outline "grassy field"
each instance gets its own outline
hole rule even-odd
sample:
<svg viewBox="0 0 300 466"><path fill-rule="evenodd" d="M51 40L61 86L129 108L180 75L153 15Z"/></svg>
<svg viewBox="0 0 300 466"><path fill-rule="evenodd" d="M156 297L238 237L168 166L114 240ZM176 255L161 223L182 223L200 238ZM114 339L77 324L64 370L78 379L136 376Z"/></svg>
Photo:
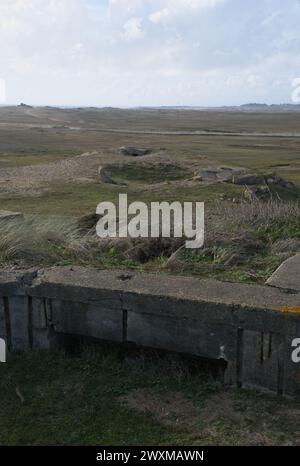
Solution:
<svg viewBox="0 0 300 466"><path fill-rule="evenodd" d="M300 445L299 423L300 419L300 401L290 402L276 397L260 395L226 388L219 383L210 368L194 363L188 364L175 356L141 355L125 354L118 350L95 348L73 356L62 353L32 353L16 356L0 366L0 445L157 445L190 446L213 445Z"/></svg>
<svg viewBox="0 0 300 466"><path fill-rule="evenodd" d="M206 206L206 249L189 255L175 267L168 267L169 253L154 254L142 262L136 257L129 257L113 245L97 249L95 241L88 254L74 254L68 245L46 243L46 251L51 246L50 256L43 257L29 244L30 253L20 259L20 238L16 238L17 246L11 243L12 236L9 232L10 251L17 250L17 257L13 254L8 264L26 266L73 263L87 264L99 267L127 267L159 273L181 273L232 281L257 281L263 283L282 261L300 249L299 209L292 209L293 217L284 216L285 228L279 217L267 223L268 215L261 215L252 224L236 221L249 206L243 201L245 187L223 182L207 182L193 181L194 174L206 167L228 166L241 167L249 173L262 174L275 172L284 179L295 183L294 189L287 189L277 186L271 187L272 201L282 205L289 211L288 203L298 204L300 197L300 138L285 135L297 131L300 121L300 112L263 113L178 111L172 110L138 110L54 109L0 108L0 210L20 211L28 216L27 223L36 215L35 225L41 223L41 229L45 229L45 218L59 218L62 231L69 222L94 213L99 202L110 200L117 204L119 193L128 193L129 202L138 200L148 203L155 201L204 201ZM120 155L119 148L125 145L151 148L151 154L144 157L133 158ZM3 265L7 264L8 254L1 254L1 250L7 251L7 227L0 229L0 257ZM101 164L117 184L104 184L99 181L98 168ZM179 134L163 134L164 131L214 131L219 135ZM216 237L216 214L223 223L223 238ZM248 238L244 250L234 244L238 235ZM221 131L240 132L240 136L225 136ZM221 213L226 211L233 219L229 225ZM53 229L46 220L49 230L44 234L53 237ZM267 202L263 201L256 204L257 211ZM258 136L257 132L266 133L266 137ZM231 236L234 240L232 244L227 241ZM28 230L28 237L35 236ZM247 250L249 235L251 244ZM273 133L282 133L274 138Z"/></svg>

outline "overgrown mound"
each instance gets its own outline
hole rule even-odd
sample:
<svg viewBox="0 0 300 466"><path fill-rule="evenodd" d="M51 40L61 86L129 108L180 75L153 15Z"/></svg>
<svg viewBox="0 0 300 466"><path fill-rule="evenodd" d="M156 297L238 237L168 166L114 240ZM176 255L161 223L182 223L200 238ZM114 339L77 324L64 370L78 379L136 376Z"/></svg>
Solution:
<svg viewBox="0 0 300 466"><path fill-rule="evenodd" d="M279 201L262 202L258 200L252 203L242 202L238 204L218 203L206 210L205 243L203 249L189 250L184 248L185 238L123 239L101 239L97 237L95 226L99 217L94 214L85 217L79 221L61 217L48 217L28 216L0 221L0 258L1 266L12 266L17 267L79 264L105 268L129 268L147 271L191 274L233 281L264 281L284 259L300 251L300 204L296 202L286 203Z"/></svg>

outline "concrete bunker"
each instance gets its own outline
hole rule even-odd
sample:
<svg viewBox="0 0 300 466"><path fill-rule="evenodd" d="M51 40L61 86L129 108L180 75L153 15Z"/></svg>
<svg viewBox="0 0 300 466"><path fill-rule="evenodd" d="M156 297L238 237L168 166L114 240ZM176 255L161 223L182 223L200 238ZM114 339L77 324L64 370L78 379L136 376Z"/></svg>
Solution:
<svg viewBox="0 0 300 466"><path fill-rule="evenodd" d="M85 338L113 343L189 355L212 361L224 368L224 382L231 385L274 393L286 396L295 396L300 390L300 368L291 359L291 343L300 333L300 296L297 291L291 292L268 286L232 284L185 277L175 277L69 267L57 267L38 271L20 272L0 271L0 337L6 340L9 351L24 351L34 349L54 350L66 339Z"/></svg>

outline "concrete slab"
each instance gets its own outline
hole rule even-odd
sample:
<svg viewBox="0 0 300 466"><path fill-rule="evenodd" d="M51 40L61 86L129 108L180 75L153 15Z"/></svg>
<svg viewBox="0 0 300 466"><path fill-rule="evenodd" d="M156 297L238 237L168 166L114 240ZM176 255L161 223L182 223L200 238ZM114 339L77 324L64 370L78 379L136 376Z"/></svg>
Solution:
<svg viewBox="0 0 300 466"><path fill-rule="evenodd" d="M267 284L274 287L292 290L300 292L300 254L298 254L293 257L285 261L274 273L267 281Z"/></svg>
<svg viewBox="0 0 300 466"><path fill-rule="evenodd" d="M18 294L24 294L24 292L23 288L20 284L20 274L16 272L4 270L0 270L0 296L4 296L6 297L10 296L14 296Z"/></svg>
<svg viewBox="0 0 300 466"><path fill-rule="evenodd" d="M123 313L120 300L118 309L107 307L102 301L90 303L78 303L56 300L52 300L51 306L52 310L52 321L55 332L73 335L78 335L112 341L118 343L123 341Z"/></svg>
<svg viewBox="0 0 300 466"><path fill-rule="evenodd" d="M149 296L153 297L172 298L178 300L223 304L227 306L235 306L259 310L287 311L289 309L298 310L300 316L300 297L299 293L287 294L282 290L266 286L219 282L211 280L203 280L195 278L130 272L126 274L122 271L111 271L80 267L54 267L39 272L36 279L34 279L28 291L31 296L84 302L94 300L112 299L111 306L119 293L122 295L127 294L129 300L129 294L142 297ZM184 313L184 307L176 312ZM143 312L144 306L139 311ZM174 315L174 309L170 312Z"/></svg>

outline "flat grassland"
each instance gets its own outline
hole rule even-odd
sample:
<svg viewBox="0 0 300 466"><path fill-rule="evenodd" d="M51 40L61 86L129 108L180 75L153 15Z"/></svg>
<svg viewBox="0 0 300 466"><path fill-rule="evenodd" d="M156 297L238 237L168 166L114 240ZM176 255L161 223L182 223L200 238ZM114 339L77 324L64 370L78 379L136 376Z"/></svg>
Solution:
<svg viewBox="0 0 300 466"><path fill-rule="evenodd" d="M294 189L274 188L271 199L285 204L298 202L300 183L300 112L279 111L275 112L202 111L165 109L142 109L132 110L84 108L80 109L35 108L21 106L0 108L0 210L19 211L29 216L50 217L65 219L76 219L94 213L99 202L108 200L117 201L119 193L127 193L130 201L205 201L208 214L223 211L223 206L241 215L245 187L223 182L202 182L193 177L199 170L218 166L241 167L247 172L258 174L274 173L295 184ZM297 249L295 241L299 239L298 211L293 210L295 218L285 219L285 226L276 219L275 223L262 221L262 225L241 225L239 231L228 230L228 236L236 236L242 231L265 242L265 247L257 254L252 254L249 260L231 260L233 247L217 243L203 254L199 253L185 259L186 267L178 267L182 272L240 281L260 281L265 279L282 260L282 253L290 254ZM98 266L141 267L140 261L131 255L124 258L113 246L92 264ZM142 269L157 271L165 270L166 256L162 253L143 261ZM152 153L143 157L127 157L119 153L120 146L148 147ZM104 184L99 181L98 166L104 167L116 184ZM274 254L278 240L293 241L292 249L281 247L278 254ZM74 261L67 253L55 259L55 263ZM210 220L208 215L207 230L212 230Z"/></svg>

